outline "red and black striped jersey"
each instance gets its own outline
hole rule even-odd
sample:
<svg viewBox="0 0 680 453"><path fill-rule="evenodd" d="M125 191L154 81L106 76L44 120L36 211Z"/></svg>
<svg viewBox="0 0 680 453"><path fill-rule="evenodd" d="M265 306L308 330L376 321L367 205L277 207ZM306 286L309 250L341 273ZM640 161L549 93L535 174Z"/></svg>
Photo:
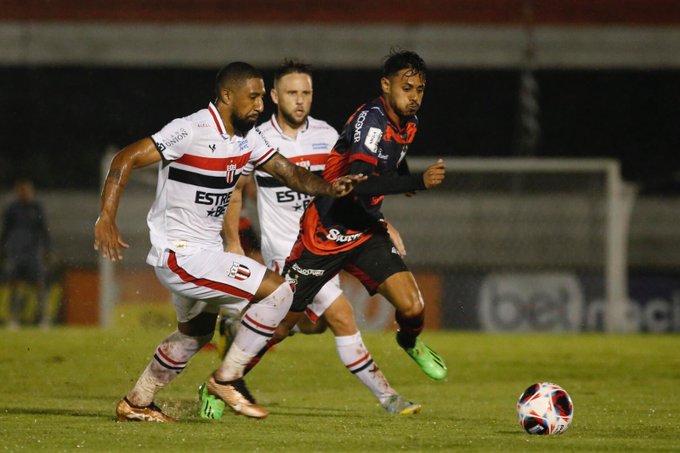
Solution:
<svg viewBox="0 0 680 453"><path fill-rule="evenodd" d="M417 117L412 117L400 124L388 115L384 99L380 97L361 106L347 121L327 161L323 176L330 183L342 175L362 173L366 175L387 176L397 176L409 146L414 140L418 125ZM381 208L384 195L376 196L351 194L342 198L316 197L310 205L301 221L301 234L303 242L308 249L318 254L337 253L351 249L367 240L375 230L384 228L383 216Z"/></svg>

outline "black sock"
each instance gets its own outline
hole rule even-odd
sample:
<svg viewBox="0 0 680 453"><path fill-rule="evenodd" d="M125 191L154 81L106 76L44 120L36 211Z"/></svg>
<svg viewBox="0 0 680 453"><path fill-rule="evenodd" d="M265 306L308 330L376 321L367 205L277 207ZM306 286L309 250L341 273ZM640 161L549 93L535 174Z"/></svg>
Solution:
<svg viewBox="0 0 680 453"><path fill-rule="evenodd" d="M399 327L396 337L397 338L397 342L402 348L407 349L411 348L415 346L416 339L423 329L424 325L424 309L421 313L414 317L410 318L406 318L398 312L397 312L395 317Z"/></svg>

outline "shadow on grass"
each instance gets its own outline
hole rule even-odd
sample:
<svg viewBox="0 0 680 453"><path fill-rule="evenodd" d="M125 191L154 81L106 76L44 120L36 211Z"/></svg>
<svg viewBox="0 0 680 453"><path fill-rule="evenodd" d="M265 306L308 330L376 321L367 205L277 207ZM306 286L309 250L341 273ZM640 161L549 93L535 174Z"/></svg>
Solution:
<svg viewBox="0 0 680 453"><path fill-rule="evenodd" d="M86 417L101 417L116 418L111 416L111 414L105 414L101 412L84 411L80 410L74 410L51 408L40 408L6 407L0 407L0 414L29 415L40 415L44 416L46 415L63 416Z"/></svg>

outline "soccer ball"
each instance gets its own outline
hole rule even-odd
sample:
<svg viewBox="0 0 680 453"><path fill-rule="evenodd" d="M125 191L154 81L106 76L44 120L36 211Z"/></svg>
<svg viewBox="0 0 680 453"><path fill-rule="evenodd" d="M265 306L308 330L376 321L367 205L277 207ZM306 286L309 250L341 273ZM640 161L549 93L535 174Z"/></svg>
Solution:
<svg viewBox="0 0 680 453"><path fill-rule="evenodd" d="M573 419L573 403L568 393L558 385L546 382L541 382L530 386L521 394L516 407L520 424L527 433L532 434L544 435L559 434L567 430Z"/></svg>

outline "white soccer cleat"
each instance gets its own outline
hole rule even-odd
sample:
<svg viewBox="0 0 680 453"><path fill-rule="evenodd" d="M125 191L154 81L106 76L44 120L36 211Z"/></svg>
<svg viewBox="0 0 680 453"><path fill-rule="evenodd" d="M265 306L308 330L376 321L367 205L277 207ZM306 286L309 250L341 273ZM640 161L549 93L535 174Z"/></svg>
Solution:
<svg viewBox="0 0 680 453"><path fill-rule="evenodd" d="M415 403L413 403L399 395L396 394L391 396L387 402L382 406L388 413L398 415L408 415L415 414L419 413L422 409L422 405Z"/></svg>

